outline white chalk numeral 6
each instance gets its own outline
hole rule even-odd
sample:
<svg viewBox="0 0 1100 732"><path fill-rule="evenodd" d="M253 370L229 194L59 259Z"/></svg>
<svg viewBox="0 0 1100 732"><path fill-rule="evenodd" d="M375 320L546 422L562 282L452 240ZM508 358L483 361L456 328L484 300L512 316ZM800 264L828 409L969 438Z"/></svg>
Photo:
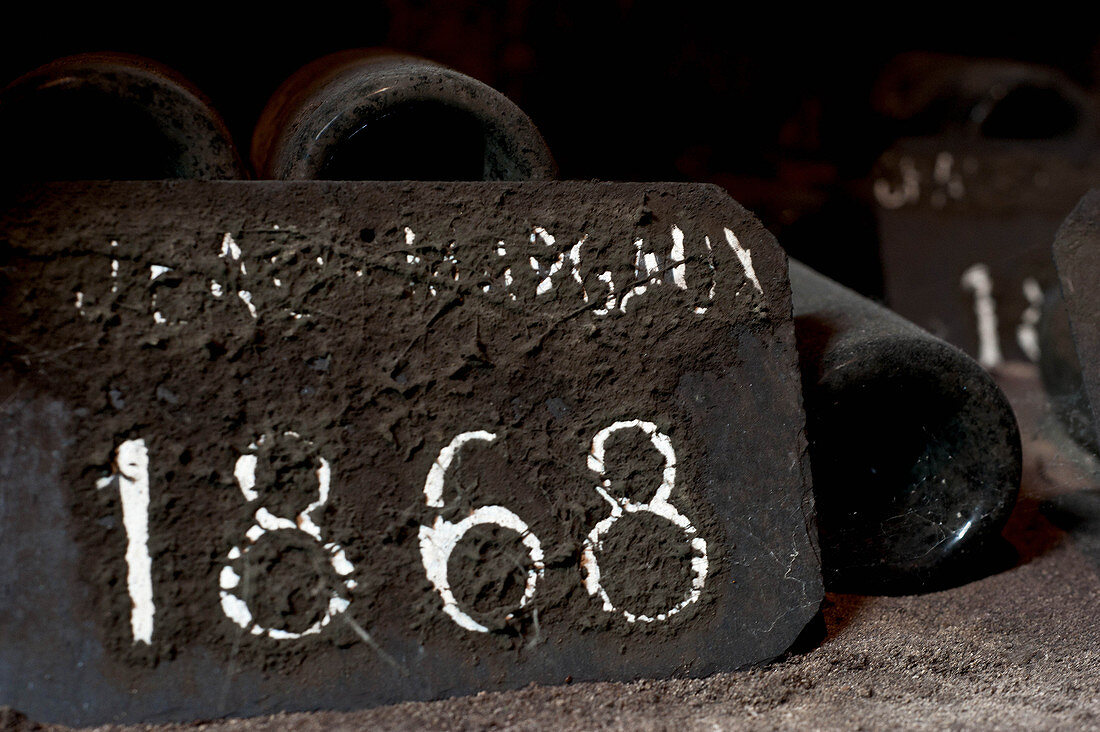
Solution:
<svg viewBox="0 0 1100 732"><path fill-rule="evenodd" d="M616 431L628 429L639 429L649 436L653 446L665 459L661 483L650 503L636 503L627 498L616 499L607 492L611 480L604 478L595 490L611 505L611 515L599 522L585 539L581 564L585 572L585 586L589 594L600 596L605 612L621 612L628 622L645 622L664 621L698 600L704 587L708 570L707 544L703 538L696 536L696 528L669 501L676 474L676 457L669 437L658 431L655 424L638 420L616 422L597 433L593 439L591 451L588 457L588 467L602 477L605 473L605 442ZM654 617L617 609L601 583L601 572L595 553L601 549L603 537L624 514L647 512L668 520L682 529L691 539L690 543L695 554L690 561L694 574L691 588L680 603Z"/></svg>
<svg viewBox="0 0 1100 732"><path fill-rule="evenodd" d="M264 534L282 531L299 531L322 543L320 528L314 523L311 514L327 502L330 490L331 470L329 462L323 457L318 457L319 466L315 473L318 483L317 499L311 503L293 520L274 515L261 505L255 512L255 524L246 532L247 544L232 547L227 555L228 563L222 568L220 576L220 594L222 611L240 627L248 630L254 635L264 635L277 640L295 639L319 633L334 617L347 609L351 602L334 591L329 599L325 615L304 630L296 632L275 628L267 628L254 621L247 602L236 593L242 579L232 565L246 555ZM258 460L256 454L244 454L237 460L234 471L236 482L245 499L250 502L260 498L256 488L256 468ZM338 576L345 578L344 585L349 591L355 588L356 582L348 576L355 570L340 545L330 542L321 544ZM302 440L308 447L313 445L295 432L285 432L281 437ZM254 451L267 439L263 436L249 448Z"/></svg>
<svg viewBox="0 0 1100 732"><path fill-rule="evenodd" d="M516 532L527 549L532 565L528 572L523 595L519 602L520 607L526 606L533 598L538 580L544 575L544 557L540 542L525 522L510 510L498 505L479 507L457 523L448 522L438 515L431 527L421 526L419 532L420 553L427 577L442 599L444 612L461 627L471 631L488 633L489 629L476 621L461 609L452 592L448 577L448 564L450 556L463 536L476 525L492 524ZM429 471L424 489L427 506L435 508L444 508L443 491L447 472L458 452L466 443L474 441L493 442L497 435L486 431L472 431L460 434L442 449Z"/></svg>

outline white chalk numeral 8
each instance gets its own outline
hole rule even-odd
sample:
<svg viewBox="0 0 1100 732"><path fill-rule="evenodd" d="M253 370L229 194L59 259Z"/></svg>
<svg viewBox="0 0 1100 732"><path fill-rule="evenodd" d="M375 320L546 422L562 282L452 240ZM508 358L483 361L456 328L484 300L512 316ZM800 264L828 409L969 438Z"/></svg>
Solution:
<svg viewBox="0 0 1100 732"><path fill-rule="evenodd" d="M299 531L322 543L320 528L314 523L311 514L327 502L330 490L331 470L329 462L323 457L318 457L319 465L315 473L318 483L317 499L311 503L293 520L276 516L262 506L255 511L255 524L246 532L247 544L231 548L227 556L229 563L222 568L220 576L220 594L222 611L241 628L249 630L254 635L264 635L277 640L295 639L319 633L334 617L347 609L351 602L334 591L329 599L325 615L304 630L296 632L275 628L267 628L254 621L247 602L236 593L242 579L232 565L245 556L263 535L280 531ZM259 498L256 488L256 468L258 459L255 454L244 454L237 460L234 471L235 479L244 498L250 502ZM338 576L345 578L344 585L349 591L355 588L357 582L349 577L355 568L346 558L344 550L337 543L329 542L321 544ZM285 432L281 437L302 440L296 432ZM263 436L249 448L255 451L267 438ZM313 446L309 441L303 440L307 446Z"/></svg>
<svg viewBox="0 0 1100 732"><path fill-rule="evenodd" d="M533 598L538 580L544 575L544 557L540 542L525 522L510 510L498 505L479 507L457 523L448 522L438 515L431 527L421 526L419 532L419 542L422 561L428 578L442 599L444 612L461 627L471 631L488 633L489 629L476 621L461 609L452 592L448 577L448 564L450 556L463 536L476 525L492 524L516 532L527 549L532 565L528 572L523 595L519 602L520 607L526 606ZM427 506L435 508L444 508L443 491L447 472L461 447L471 441L494 442L496 435L486 431L473 431L460 434L441 450L429 471L424 489Z"/></svg>
<svg viewBox="0 0 1100 732"><path fill-rule="evenodd" d="M597 433L593 439L591 451L588 457L588 467L602 477L605 473L605 442L616 431L628 429L639 429L649 436L653 446L665 459L661 483L650 503L636 503L627 498L616 499L607 492L611 480L604 478L595 490L611 505L611 514L595 526L584 542L582 563L585 573L585 586L589 594L600 597L605 612L621 612L628 622L644 622L665 621L699 599L706 580L708 569L707 543L704 539L697 536L696 528L669 501L676 474L676 457L669 437L658 431L655 424L638 420L617 422ZM653 617L616 608L601 583L601 572L595 553L601 549L604 536L625 513L643 513L650 513L672 522L691 538L691 546L695 554L690 561L694 575L691 588L679 604Z"/></svg>

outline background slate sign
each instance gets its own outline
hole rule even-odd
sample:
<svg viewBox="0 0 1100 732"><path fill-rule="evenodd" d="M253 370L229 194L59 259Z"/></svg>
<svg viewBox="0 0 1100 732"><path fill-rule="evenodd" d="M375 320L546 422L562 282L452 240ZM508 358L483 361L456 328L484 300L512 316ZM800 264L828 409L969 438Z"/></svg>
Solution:
<svg viewBox="0 0 1100 732"><path fill-rule="evenodd" d="M340 709L543 682L704 674L765 661L784 652L816 612L822 597L785 256L760 223L716 188L694 184L60 183L23 190L9 200L4 213L0 462L0 700L42 720L71 723L202 718L316 708Z"/></svg>
<svg viewBox="0 0 1100 732"><path fill-rule="evenodd" d="M1062 220L1099 173L1090 146L1079 141L1049 142L1035 149L1020 149L1018 142L940 136L904 140L878 159L876 195L886 300L892 309L935 335L964 350L989 369L1007 360L1039 360L1036 329L1043 297L1057 282L1048 247Z"/></svg>

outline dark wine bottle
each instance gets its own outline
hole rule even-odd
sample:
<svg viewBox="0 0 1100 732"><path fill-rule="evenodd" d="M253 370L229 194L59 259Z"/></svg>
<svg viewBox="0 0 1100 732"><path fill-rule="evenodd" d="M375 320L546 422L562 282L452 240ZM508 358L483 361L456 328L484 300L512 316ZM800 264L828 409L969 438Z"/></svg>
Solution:
<svg viewBox="0 0 1100 732"><path fill-rule="evenodd" d="M9 181L195 179L236 179L245 177L243 167L230 135L220 117L198 90L172 69L141 57L111 53L91 53L57 59L15 80L0 93L0 137L4 142L4 177Z"/></svg>
<svg viewBox="0 0 1100 732"><path fill-rule="evenodd" d="M828 589L864 593L909 593L946 586L975 575L999 536L1015 503L1021 476L1021 447L1018 426L1009 403L990 375L969 356L888 310L792 260L790 274L825 581Z"/></svg>
<svg viewBox="0 0 1100 732"><path fill-rule="evenodd" d="M551 154L536 126L515 104L491 87L442 65L427 60L380 50L349 50L326 56L301 68L275 92L260 117L252 141L252 162L259 177L277 179L371 180L533 180L553 178L557 172Z"/></svg>

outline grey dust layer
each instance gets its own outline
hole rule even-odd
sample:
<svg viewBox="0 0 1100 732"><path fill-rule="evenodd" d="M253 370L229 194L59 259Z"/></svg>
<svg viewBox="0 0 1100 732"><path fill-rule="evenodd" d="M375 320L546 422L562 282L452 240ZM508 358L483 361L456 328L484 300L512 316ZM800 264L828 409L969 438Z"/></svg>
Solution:
<svg viewBox="0 0 1100 732"><path fill-rule="evenodd" d="M763 662L785 652L819 608L822 593L785 255L756 219L714 187L692 185L539 183L501 184L236 183L160 182L49 185L23 190L7 201L2 228L0 524L0 701L37 719L71 724L188 719L312 709L346 709L542 682L703 675Z"/></svg>

